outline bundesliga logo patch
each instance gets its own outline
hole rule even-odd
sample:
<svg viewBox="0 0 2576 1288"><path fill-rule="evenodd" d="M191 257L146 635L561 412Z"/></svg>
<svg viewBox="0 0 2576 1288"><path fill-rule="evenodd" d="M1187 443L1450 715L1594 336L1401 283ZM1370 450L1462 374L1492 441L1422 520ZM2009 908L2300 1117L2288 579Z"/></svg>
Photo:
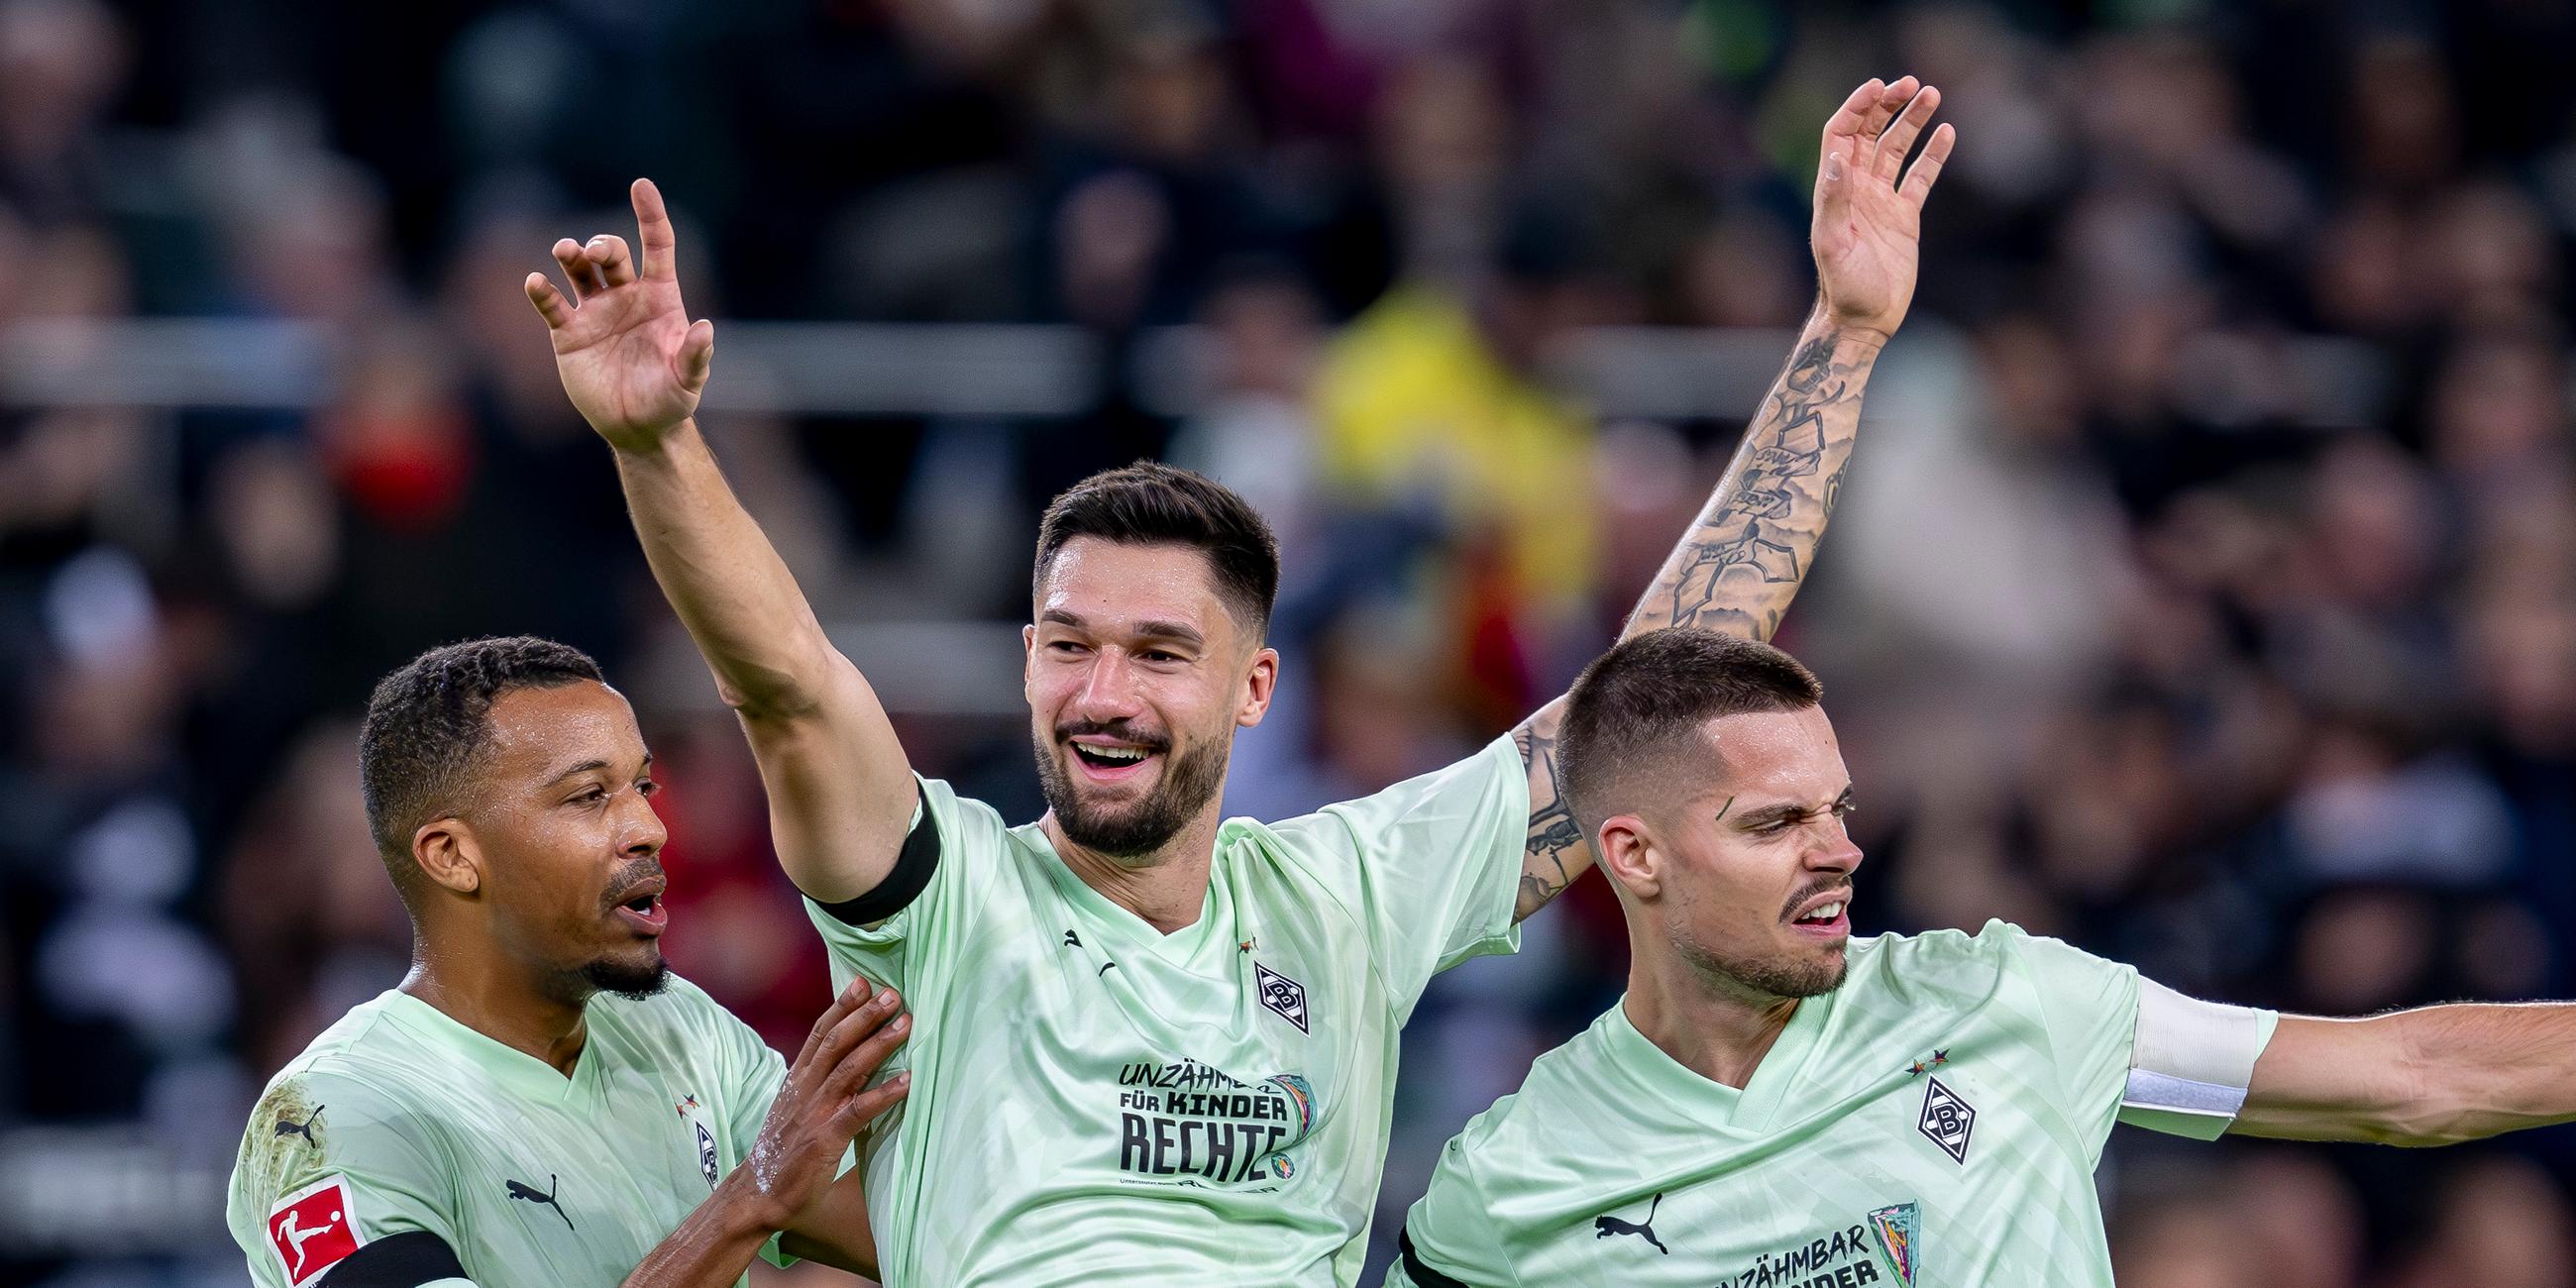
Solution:
<svg viewBox="0 0 2576 1288"><path fill-rule="evenodd" d="M300 1190L279 1202L267 1219L266 1228L270 1243L290 1286L305 1285L357 1250L361 1243L355 1232L354 1213L345 1180L335 1176Z"/></svg>
<svg viewBox="0 0 2576 1288"><path fill-rule="evenodd" d="M1302 985L1256 961L1256 982L1261 1002L1266 1008L1290 1022L1303 1033L1310 1033L1306 992Z"/></svg>

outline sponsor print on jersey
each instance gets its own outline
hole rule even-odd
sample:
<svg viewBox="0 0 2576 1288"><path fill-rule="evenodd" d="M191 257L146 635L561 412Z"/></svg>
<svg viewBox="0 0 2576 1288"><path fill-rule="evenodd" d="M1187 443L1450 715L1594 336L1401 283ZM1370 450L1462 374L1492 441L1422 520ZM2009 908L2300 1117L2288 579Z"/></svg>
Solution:
<svg viewBox="0 0 2576 1288"><path fill-rule="evenodd" d="M1310 1082L1302 1075L1282 1073L1249 1084L1194 1060L1163 1064L1129 1063L1120 1070L1118 1168L1143 1183L1193 1185L1284 1181L1294 1175L1297 1166L1288 1152L1307 1139L1320 1112L1320 1102Z"/></svg>
<svg viewBox="0 0 2576 1288"><path fill-rule="evenodd" d="M1899 1288L1914 1288L1920 1257L1918 1205L1910 1202L1877 1209L1868 1214L1869 1224Z"/></svg>
<svg viewBox="0 0 2576 1288"><path fill-rule="evenodd" d="M343 1177L334 1175L285 1197L272 1210L265 1224L270 1243L290 1286L305 1285L357 1250L362 1241L357 1233L350 1191Z"/></svg>
<svg viewBox="0 0 2576 1288"><path fill-rule="evenodd" d="M1873 1252L1868 1225L1855 1224L1805 1244L1759 1257L1746 1270L1720 1281L1721 1288L1850 1288L1891 1283Z"/></svg>

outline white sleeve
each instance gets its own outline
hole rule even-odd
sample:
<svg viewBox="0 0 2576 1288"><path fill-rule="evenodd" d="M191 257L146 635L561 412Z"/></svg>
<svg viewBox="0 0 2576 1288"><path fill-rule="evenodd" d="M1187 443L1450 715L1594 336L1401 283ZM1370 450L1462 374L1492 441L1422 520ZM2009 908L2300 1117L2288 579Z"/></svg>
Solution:
<svg viewBox="0 0 2576 1288"><path fill-rule="evenodd" d="M2225 1133L2243 1106L2255 1065L2278 1024L2277 1012L2196 1000L2142 977L2133 1049L2119 1116L2121 1122L2170 1134L2210 1141Z"/></svg>

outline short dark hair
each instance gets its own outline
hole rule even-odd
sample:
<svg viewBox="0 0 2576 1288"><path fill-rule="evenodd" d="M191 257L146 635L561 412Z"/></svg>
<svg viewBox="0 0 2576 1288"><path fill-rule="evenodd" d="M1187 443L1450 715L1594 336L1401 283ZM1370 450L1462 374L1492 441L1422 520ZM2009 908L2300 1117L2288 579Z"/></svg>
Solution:
<svg viewBox="0 0 2576 1288"><path fill-rule="evenodd" d="M1557 757L1568 802L1587 837L1597 834L1601 822L1627 806L1620 787L1633 770L1662 766L1677 754L1701 751L1700 735L1708 720L1730 715L1803 710L1821 704L1823 686L1807 668L1777 647L1692 627L1670 627L1643 633L1622 642L1589 664L1570 691Z"/></svg>
<svg viewBox="0 0 2576 1288"><path fill-rule="evenodd" d="M446 808L469 778L473 760L489 739L489 709L500 695L524 688L553 688L584 681L603 681L597 662L579 650L551 640L522 636L478 639L431 649L385 677L374 689L359 737L360 772L369 826L399 890L409 899L416 870L409 860L411 833Z"/></svg>
<svg viewBox="0 0 2576 1288"><path fill-rule="evenodd" d="M1074 538L1091 537L1122 544L1173 544L1196 548L1208 558L1218 595L1250 626L1256 641L1264 636L1276 598L1279 575L1278 545L1266 521L1242 496L1220 483L1192 471L1150 461L1095 474L1071 486L1049 505L1041 522L1033 574L1033 593L1041 595L1054 558Z"/></svg>

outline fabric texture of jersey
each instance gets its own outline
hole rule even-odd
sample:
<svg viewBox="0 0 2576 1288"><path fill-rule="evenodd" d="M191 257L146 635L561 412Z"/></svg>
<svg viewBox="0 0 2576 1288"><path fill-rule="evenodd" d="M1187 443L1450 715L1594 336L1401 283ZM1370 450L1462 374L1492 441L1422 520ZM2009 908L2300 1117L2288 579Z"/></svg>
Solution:
<svg viewBox="0 0 2576 1288"><path fill-rule="evenodd" d="M2092 1173L2120 1108L2140 1005L2136 971L1993 921L1979 933L1853 939L1845 984L1804 1002L1740 1091L1681 1066L1634 1028L1622 1003L1535 1064L1525 1086L1475 1119L1445 1148L1432 1183L1406 1222L1412 1270L1401 1260L1387 1281L1397 1286L1674 1285L1780 1288L2112 1287L2110 1261Z"/></svg>
<svg viewBox="0 0 2576 1288"><path fill-rule="evenodd" d="M992 809L925 780L927 822L941 830L941 863L919 898L873 928L855 927L808 903L831 950L836 987L857 972L902 990L915 1027L886 1070L912 1069L910 1097L863 1137L869 1206L887 1280L911 1288L970 1283L1021 1286L1114 1282L1316 1285L1356 1281L1386 1145L1400 1029L1431 975L1459 961L1516 946L1512 917L1528 823L1527 770L1508 738L1453 766L1312 815L1269 825L1235 818L1220 827L1201 916L1167 936L1087 886L1062 863L1038 825L1008 828Z"/></svg>
<svg viewBox="0 0 2576 1288"><path fill-rule="evenodd" d="M640 1001L602 993L587 1006L587 1041L571 1076L464 1026L416 997L391 990L349 1011L273 1079L251 1116L231 1181L226 1218L260 1288L308 1288L336 1261L405 1232L424 1231L444 1241L471 1281L494 1288L533 1284L615 1286L700 1204L751 1145L785 1075L783 1058L694 985L674 977L660 994Z"/></svg>

